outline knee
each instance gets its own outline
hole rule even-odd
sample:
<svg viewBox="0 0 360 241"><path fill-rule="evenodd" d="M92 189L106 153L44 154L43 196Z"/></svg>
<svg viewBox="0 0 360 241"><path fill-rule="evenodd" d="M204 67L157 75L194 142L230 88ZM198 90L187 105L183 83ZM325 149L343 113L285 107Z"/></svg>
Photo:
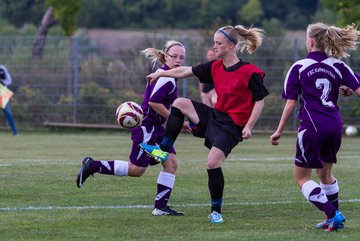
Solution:
<svg viewBox="0 0 360 241"><path fill-rule="evenodd" d="M129 166L129 171L128 175L134 177L140 177L145 173L146 169L147 168L142 168L132 165Z"/></svg>
<svg viewBox="0 0 360 241"><path fill-rule="evenodd" d="M164 171L169 172L167 173L175 174L177 170L177 165L178 167L177 161L175 155L171 153L169 157L166 162L163 163Z"/></svg>
<svg viewBox="0 0 360 241"><path fill-rule="evenodd" d="M174 101L172 106L173 106L181 110L182 109L187 105L190 100L186 98L181 97L179 98L178 98Z"/></svg>

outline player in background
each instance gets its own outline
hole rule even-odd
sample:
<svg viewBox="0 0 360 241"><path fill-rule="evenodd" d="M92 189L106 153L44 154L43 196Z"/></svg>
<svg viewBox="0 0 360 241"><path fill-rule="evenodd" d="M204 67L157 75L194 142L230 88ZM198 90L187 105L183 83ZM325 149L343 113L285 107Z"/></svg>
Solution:
<svg viewBox="0 0 360 241"><path fill-rule="evenodd" d="M215 107L216 102L217 100L217 96L214 87L215 86L211 83L201 83L200 81L199 86L200 96L203 103L211 107ZM213 61L216 59L215 52L213 49L209 49L206 53L206 60L209 61Z"/></svg>
<svg viewBox="0 0 360 241"><path fill-rule="evenodd" d="M18 132L12 115L10 107L10 100L6 105L4 109L2 109L3 112L7 119L11 129L14 136L18 136ZM6 67L2 65L0 65L0 83L6 87L10 86L12 83L12 79L10 74Z"/></svg>
<svg viewBox="0 0 360 241"><path fill-rule="evenodd" d="M132 149L129 156L130 162L119 160L113 160L109 161L101 160L95 160L90 157L85 157L82 162L82 167L78 173L76 182L78 187L81 188L87 178L94 173L106 174L110 175L139 177L143 175L149 166L159 164L155 160L147 155L138 145L143 142L153 145L159 144L165 132L164 124L170 114L170 108L172 104L177 97L177 79L164 77L155 82L148 81L141 106L144 113L142 125L131 129ZM169 215L180 216L184 214L173 210L167 205L175 182L175 175L177 168L177 161L174 148L171 148L168 162L161 163L163 168L158 177L157 184L157 194L152 215L157 216ZM148 48L140 52L149 58L155 59L164 64L155 72L162 72L166 70L177 68L183 64L185 60L185 48L183 44L182 43L172 40L166 42L164 51L153 48ZM184 129L191 130L187 123L184 123Z"/></svg>
<svg viewBox="0 0 360 241"><path fill-rule="evenodd" d="M294 172L294 179L306 199L327 215L326 220L316 225L317 228L330 232L344 227L345 217L339 210L339 189L338 182L332 172L332 165L338 161L336 156L341 144L343 124L337 104L340 85L344 85L350 88L360 97L360 81L349 67L337 58L348 57L347 50L355 50L357 46L357 40L360 33L353 25L341 28L320 23L308 25L306 44L308 52L307 57L293 64L286 75L282 96L286 101L280 121L276 132L271 135L270 140L273 145L278 145L285 125L295 108L298 98L301 106L298 115L300 122L296 145L296 152ZM316 169L317 176L320 180L320 185L311 179L312 169Z"/></svg>
<svg viewBox="0 0 360 241"><path fill-rule="evenodd" d="M224 186L224 178L221 165L233 148L241 141L251 137L253 128L261 113L264 106L264 97L269 94L263 84L264 72L260 69L253 65L242 61L237 55L239 48L242 53L245 48L251 54L261 45L264 31L257 28L248 28L238 25L221 27L214 34L214 48L217 60L212 61L192 67L186 66L167 71L151 74L147 77L153 81L163 77L181 78L195 76L203 83L213 83L218 97L215 109L202 103L186 98L179 98L175 100L166 127L165 137L159 146L150 146L145 143L140 144L149 154L166 162L168 158L168 154L181 130L186 115L193 127L193 135L198 137L205 138L205 146L210 149L207 159L208 185L211 199L211 212L209 216L211 223L222 223L223 219L221 214Z"/></svg>

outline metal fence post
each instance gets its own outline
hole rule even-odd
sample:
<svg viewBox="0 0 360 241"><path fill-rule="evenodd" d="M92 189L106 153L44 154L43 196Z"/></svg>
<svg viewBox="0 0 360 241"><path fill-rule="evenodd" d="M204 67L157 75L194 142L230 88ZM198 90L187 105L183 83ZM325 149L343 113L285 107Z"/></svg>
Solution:
<svg viewBox="0 0 360 241"><path fill-rule="evenodd" d="M183 79L182 82L183 82L182 85L183 83L182 88L182 97L186 97L187 95L187 79ZM184 45L186 53L188 52L188 37L186 34L184 37ZM185 60L184 65L186 65L186 57Z"/></svg>
<svg viewBox="0 0 360 241"><path fill-rule="evenodd" d="M77 123L77 118L78 100L78 50L79 52L78 45L78 37L75 36L74 38L73 45L73 64L72 69L73 67L73 101L73 122L76 123Z"/></svg>

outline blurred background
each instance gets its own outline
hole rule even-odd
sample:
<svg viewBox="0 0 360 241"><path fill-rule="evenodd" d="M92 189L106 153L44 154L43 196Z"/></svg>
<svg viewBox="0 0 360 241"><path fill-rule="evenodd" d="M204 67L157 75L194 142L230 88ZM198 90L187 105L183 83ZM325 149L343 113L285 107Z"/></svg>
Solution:
<svg viewBox="0 0 360 241"><path fill-rule="evenodd" d="M150 47L162 49L166 40L173 39L185 44L187 51L186 65L195 65L205 61L205 52L213 46L212 35L220 26L241 24L247 27L253 26L266 29L267 35L262 46L251 55L239 54L242 60L253 63L266 72L265 83L270 92L262 115L255 128L259 130L272 130L276 128L284 103L281 97L283 81L288 68L297 60L306 56L305 41L305 30L308 24L319 21L340 26L360 22L360 0L340 1L328 0L181 0L18 0L0 0L0 63L7 67L14 81L10 88L14 93L10 103L17 127L21 130L42 127L45 122L55 122L89 124L115 124L114 113L118 105L125 101L131 100L140 103L146 83L145 77L149 72L149 60L140 55L140 50ZM346 125L360 125L360 102L355 96L345 98L340 97L339 105ZM194 78L179 80L179 94L200 101L198 80ZM350 58L342 59L356 71L360 73L360 50L350 52ZM295 116L287 125L287 130L295 130L298 124ZM0 121L0 128L8 129L7 121L4 116Z"/></svg>

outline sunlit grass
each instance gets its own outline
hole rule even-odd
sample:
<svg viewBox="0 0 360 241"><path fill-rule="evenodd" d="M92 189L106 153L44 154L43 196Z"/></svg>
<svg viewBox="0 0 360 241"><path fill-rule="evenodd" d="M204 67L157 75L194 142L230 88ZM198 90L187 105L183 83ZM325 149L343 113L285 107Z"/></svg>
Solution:
<svg viewBox="0 0 360 241"><path fill-rule="evenodd" d="M268 135L255 134L253 138L238 145L224 163L225 186L223 215L225 222L220 225L211 225L207 219L210 208L207 184L206 164L207 150L203 145L203 140L182 133L176 143L179 165L175 187L172 193L171 204L177 210L185 212L185 217L152 217L151 212L156 189L156 181L160 166L151 167L142 178L127 178L102 175L89 178L82 189L78 189L75 184L76 175L83 157L89 155L103 160L116 159L127 160L131 144L129 132L86 132L70 133L24 132L18 137L14 138L6 132L0 132L0 240L360 240L360 191L358 184L360 170L358 148L360 144L360 138L344 138L342 148L339 154L339 164L334 167L334 172L338 178L341 192L341 209L348 219L344 229L339 232L327 234L315 229L314 225L325 217L305 200L293 182L293 158L295 150L295 135L287 135L282 138L279 147L270 146Z"/></svg>

